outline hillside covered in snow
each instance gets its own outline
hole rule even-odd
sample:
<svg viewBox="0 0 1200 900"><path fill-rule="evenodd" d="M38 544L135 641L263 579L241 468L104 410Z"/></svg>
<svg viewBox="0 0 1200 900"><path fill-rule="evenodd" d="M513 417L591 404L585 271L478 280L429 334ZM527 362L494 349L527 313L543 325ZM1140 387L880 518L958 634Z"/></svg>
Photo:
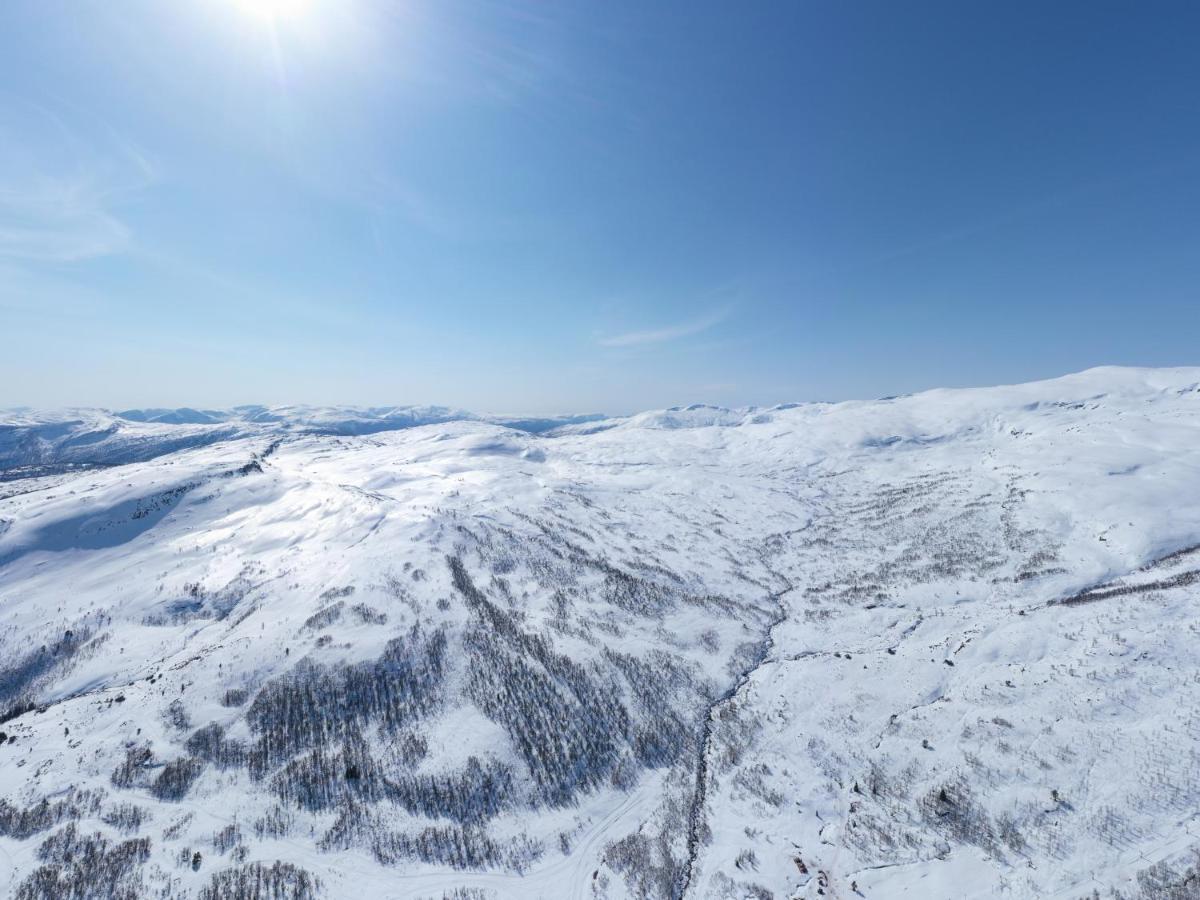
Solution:
<svg viewBox="0 0 1200 900"><path fill-rule="evenodd" d="M1109 369L1021 386L929 392L877 401L734 410L695 406L614 419L481 417L445 408L17 411L0 414L0 895L18 898L454 898L697 898L1187 898L1200 891L1200 369Z"/></svg>

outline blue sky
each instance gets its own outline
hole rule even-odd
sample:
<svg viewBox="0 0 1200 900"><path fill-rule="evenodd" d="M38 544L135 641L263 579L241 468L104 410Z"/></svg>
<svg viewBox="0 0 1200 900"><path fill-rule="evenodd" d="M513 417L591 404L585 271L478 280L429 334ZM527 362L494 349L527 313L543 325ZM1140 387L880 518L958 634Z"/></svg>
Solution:
<svg viewBox="0 0 1200 900"><path fill-rule="evenodd" d="M1200 364L1200 3L1096 2L623 2L523 0L272 0L156 0L8 0L0 6L0 405L213 406L255 402L442 403L495 412L626 411L689 402L740 404L878 396L928 387L1024 381L1102 364Z"/></svg>

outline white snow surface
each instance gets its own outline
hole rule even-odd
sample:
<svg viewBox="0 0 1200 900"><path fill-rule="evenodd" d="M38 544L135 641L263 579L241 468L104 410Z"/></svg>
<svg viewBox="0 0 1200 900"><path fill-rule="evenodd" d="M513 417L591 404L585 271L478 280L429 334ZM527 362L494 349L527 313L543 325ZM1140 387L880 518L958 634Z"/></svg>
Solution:
<svg viewBox="0 0 1200 900"><path fill-rule="evenodd" d="M503 419L434 408L13 412L0 414L0 812L0 895L17 897L676 898L1200 897L1200 369L1100 368L1049 381L985 389L939 390L886 400L730 410L699 405L615 419ZM281 863L310 878L235 894L223 877ZM106 878L80 870L82 855L55 851L68 832L105 841ZM219 759L195 737L215 724L238 753ZM475 766L492 774L488 787L454 788ZM177 792L163 775L189 770Z"/></svg>

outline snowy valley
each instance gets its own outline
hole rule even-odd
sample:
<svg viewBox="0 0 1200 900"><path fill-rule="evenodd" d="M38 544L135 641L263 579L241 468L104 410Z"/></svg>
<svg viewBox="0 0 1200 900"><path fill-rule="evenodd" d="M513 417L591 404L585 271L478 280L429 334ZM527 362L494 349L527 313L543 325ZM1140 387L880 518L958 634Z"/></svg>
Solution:
<svg viewBox="0 0 1200 900"><path fill-rule="evenodd" d="M454 898L672 898L1188 898L1200 888L1200 369L1104 369L1025 385L757 409L681 408L616 419L482 417L444 408L9 412L0 417L0 894L17 898Z"/></svg>

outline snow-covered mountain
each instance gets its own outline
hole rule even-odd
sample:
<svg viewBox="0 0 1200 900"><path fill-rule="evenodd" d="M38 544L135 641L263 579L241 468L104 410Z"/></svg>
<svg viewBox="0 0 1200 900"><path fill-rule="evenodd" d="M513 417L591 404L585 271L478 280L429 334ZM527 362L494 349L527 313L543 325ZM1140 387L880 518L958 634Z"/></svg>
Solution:
<svg viewBox="0 0 1200 900"><path fill-rule="evenodd" d="M534 434L591 423L605 424L603 416L597 414L553 417L483 417L461 410L442 407L395 407L373 408L293 406L280 407L244 406L226 410L160 409L113 411L86 409L47 412L26 410L0 410L0 477L8 479L88 467L145 461L164 454L241 437L306 434L364 435L456 421L484 422Z"/></svg>
<svg viewBox="0 0 1200 900"><path fill-rule="evenodd" d="M22 898L736 898L1197 897L1200 870L1200 369L1108 369L1015 387L936 391L889 400L734 410L695 406L615 419L504 420L437 408L6 412L0 432L0 894Z"/></svg>

